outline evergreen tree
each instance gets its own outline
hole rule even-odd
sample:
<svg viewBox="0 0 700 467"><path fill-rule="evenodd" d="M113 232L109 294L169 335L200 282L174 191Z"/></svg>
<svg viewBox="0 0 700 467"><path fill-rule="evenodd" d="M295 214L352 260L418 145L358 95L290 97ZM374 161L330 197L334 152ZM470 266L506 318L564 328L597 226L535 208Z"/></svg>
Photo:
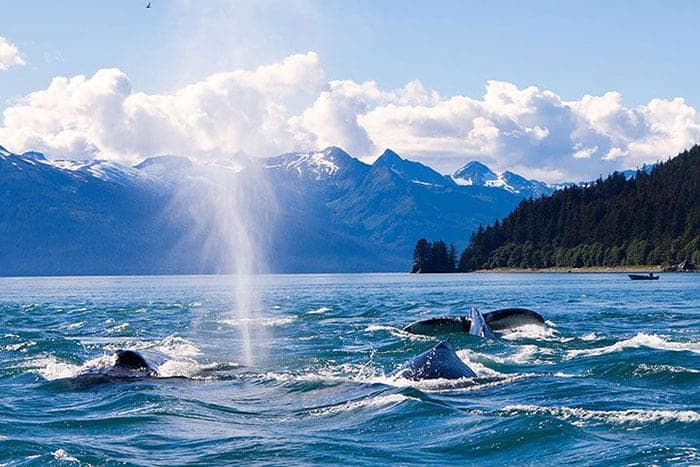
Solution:
<svg viewBox="0 0 700 467"><path fill-rule="evenodd" d="M426 270L429 266L430 260L430 255L431 245L424 237L418 240L414 249L413 258L413 262L412 273L416 273L427 272Z"/></svg>
<svg viewBox="0 0 700 467"><path fill-rule="evenodd" d="M622 173L613 173L606 180L600 179L586 186L573 186L560 190L545 198L524 200L506 219L485 228L481 226L472 236L467 248L461 254L458 266L459 271L469 271L481 268L505 267L526 268L558 266L570 267L631 265L696 262L700 259L700 145L658 166L650 172L638 171L635 177L628 181Z"/></svg>

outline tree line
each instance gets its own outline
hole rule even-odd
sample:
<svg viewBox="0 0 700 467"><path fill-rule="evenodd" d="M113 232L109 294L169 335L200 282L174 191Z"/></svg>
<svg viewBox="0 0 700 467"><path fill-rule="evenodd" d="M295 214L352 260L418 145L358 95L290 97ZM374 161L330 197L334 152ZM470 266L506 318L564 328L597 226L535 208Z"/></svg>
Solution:
<svg viewBox="0 0 700 467"><path fill-rule="evenodd" d="M481 226L473 233L454 270L463 272L501 267L516 268L529 268L675 264L685 261L700 264L700 146L695 146L649 171L639 170L630 180L620 173L616 173L587 185L576 185L559 190L548 197L523 200L515 210L504 219L486 227ZM416 253L420 253L430 242L422 238L416 246ZM414 253L414 270L417 263Z"/></svg>
<svg viewBox="0 0 700 467"><path fill-rule="evenodd" d="M419 239L414 250L412 273L447 273L456 272L457 268L457 256L456 249L454 244L447 245L444 241L440 240L433 243L424 238Z"/></svg>

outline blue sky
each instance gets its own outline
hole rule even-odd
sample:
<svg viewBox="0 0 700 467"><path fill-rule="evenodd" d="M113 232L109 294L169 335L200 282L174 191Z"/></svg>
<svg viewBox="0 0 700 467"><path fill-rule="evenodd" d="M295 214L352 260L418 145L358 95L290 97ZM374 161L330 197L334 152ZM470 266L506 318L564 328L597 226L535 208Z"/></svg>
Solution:
<svg viewBox="0 0 700 467"><path fill-rule="evenodd" d="M152 9L145 9L143 1L122 0L113 2L5 0L0 4L3 25L0 33L16 44L28 59L31 66L2 75L2 101L46 85L53 75L90 74L102 67L117 67L127 72L139 88L156 92L187 78L198 78L209 72L262 64L298 52L319 51L329 77L337 79L375 80L383 86L395 87L415 78L445 94L481 95L486 79L506 80L522 86L533 84L550 89L567 98L614 89L620 91L628 103L639 104L653 97L683 97L696 108L700 105L700 88L696 82L700 69L700 43L692 23L700 14L700 4L695 1L654 2L646 1L584 1L418 2L390 1L370 2L332 1L301 3L263 2L257 7L241 2L232 2L232 7L211 4L204 8L197 2L152 1ZM245 49L198 65L191 74L179 69L178 54L189 39L216 50L218 45ZM198 38L200 24L208 18L217 23L209 39ZM245 29L245 37L221 24L229 18L232 27ZM175 71L176 77L163 76L158 69ZM217 18L223 10L228 18Z"/></svg>
<svg viewBox="0 0 700 467"><path fill-rule="evenodd" d="M152 0L152 8L146 10L144 1L54 1L4 0L0 4L1 36L17 46L26 64L0 72L0 110L13 106L31 91L46 89L53 76L92 75L102 68L117 68L127 75L133 91L154 94L173 91L217 73L281 62L287 56L315 51L320 60L324 81L347 80L359 83L373 80L381 90L396 90L417 79L425 89L446 98L458 95L481 99L489 80L504 81L522 89L532 85L551 91L565 101L579 100L586 94L601 96L610 90L620 93L625 106L633 109L657 98L668 100L680 96L690 108L700 108L700 88L696 83L700 70L700 43L692 25L700 12L699 2L589 1L414 2L396 1L264 1L260 2ZM432 162L443 160L433 146L405 145L411 155ZM596 142L603 159L614 159L615 142L605 144L605 150ZM584 145L576 140L568 152L581 156ZM522 158L509 165L521 166L527 171L529 162ZM641 159L623 159L626 164L653 158L650 152ZM267 152L262 148L241 146L247 152ZM504 154L488 154L497 166ZM686 136L682 144L693 140L695 128ZM497 151L484 149L475 155Z"/></svg>

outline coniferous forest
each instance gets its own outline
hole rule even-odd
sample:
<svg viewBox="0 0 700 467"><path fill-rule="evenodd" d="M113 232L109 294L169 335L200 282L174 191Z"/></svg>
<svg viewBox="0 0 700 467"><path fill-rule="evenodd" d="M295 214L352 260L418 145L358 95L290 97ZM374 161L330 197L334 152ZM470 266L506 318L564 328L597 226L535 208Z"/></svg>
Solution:
<svg viewBox="0 0 700 467"><path fill-rule="evenodd" d="M575 185L558 191L548 197L525 200L501 222L497 221L488 227L480 227L472 236L467 247L461 254L456 270L464 272L478 269L607 266L676 264L684 261L696 264L700 264L700 146L696 146L649 171L640 170L629 180L618 172L587 185ZM424 260L423 253L431 244L424 239L418 242L414 256L414 273ZM418 268L422 272L449 272L440 271Z"/></svg>

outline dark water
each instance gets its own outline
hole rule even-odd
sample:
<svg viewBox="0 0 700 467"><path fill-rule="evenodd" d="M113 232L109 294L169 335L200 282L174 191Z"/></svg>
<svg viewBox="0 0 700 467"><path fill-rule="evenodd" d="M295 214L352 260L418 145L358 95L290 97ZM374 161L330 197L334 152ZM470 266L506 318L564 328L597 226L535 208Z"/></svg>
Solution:
<svg viewBox="0 0 700 467"><path fill-rule="evenodd" d="M669 274L654 282L632 282L623 275L589 274L442 275L438 276L376 275L263 276L255 278L249 306L256 310L249 318L231 311L233 277L0 278L0 464L21 465L136 464L145 465L257 463L262 464L525 464L596 463L608 465L700 464L700 274ZM414 383L385 377L405 360L437 343L436 339L408 335L398 330L413 320L442 314L465 314L472 304L484 311L519 305L540 311L551 325L503 335L493 342L458 336L452 342L461 358L481 376L477 381ZM161 379L83 385L72 376L88 368L109 364L116 348L140 349L159 359Z"/></svg>

